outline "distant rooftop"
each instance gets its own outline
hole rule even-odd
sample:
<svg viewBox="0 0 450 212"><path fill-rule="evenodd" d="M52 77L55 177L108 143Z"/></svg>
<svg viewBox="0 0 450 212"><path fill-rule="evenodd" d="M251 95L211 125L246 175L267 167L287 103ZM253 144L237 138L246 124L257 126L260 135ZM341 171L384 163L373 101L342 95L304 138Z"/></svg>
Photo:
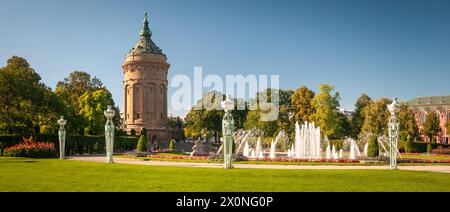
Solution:
<svg viewBox="0 0 450 212"><path fill-rule="evenodd" d="M436 96L418 97L416 98L407 102L408 105L412 107L417 106L431 106L446 105L450 105L450 95L446 96Z"/></svg>

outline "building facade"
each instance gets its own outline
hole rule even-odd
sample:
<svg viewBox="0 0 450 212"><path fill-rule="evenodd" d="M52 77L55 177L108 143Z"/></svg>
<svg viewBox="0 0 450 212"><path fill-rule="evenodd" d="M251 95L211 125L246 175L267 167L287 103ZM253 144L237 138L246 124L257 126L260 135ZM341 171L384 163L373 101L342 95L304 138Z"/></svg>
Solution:
<svg viewBox="0 0 450 212"><path fill-rule="evenodd" d="M125 131L129 133L134 130L139 134L142 128L146 128L149 142L162 141L171 139L179 136L180 129L170 129L167 124L168 119L167 90L168 82L167 77L170 65L167 61L167 57L157 45L152 41L151 37L152 33L149 28L149 23L147 17L146 12L138 43L133 47L125 57L125 60L122 66L124 77L123 86L124 84L124 119Z"/></svg>
<svg viewBox="0 0 450 212"><path fill-rule="evenodd" d="M446 126L450 121L450 96L431 96L429 97L419 97L412 100L408 101L409 108L414 112L417 124L418 124L419 131L423 140L428 142L430 139L425 136L423 132L423 125L426 120L428 115L432 113L436 113L439 118L440 131L437 137L437 143L447 143L448 145L449 139L449 132L447 132Z"/></svg>

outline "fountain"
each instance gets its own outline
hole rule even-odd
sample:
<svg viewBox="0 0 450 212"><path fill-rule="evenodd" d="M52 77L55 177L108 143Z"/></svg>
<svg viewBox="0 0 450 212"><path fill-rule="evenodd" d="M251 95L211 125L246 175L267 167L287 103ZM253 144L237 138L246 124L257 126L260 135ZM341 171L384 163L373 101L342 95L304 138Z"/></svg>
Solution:
<svg viewBox="0 0 450 212"><path fill-rule="evenodd" d="M326 158L327 160L331 159L331 147L329 142L326 149Z"/></svg>
<svg viewBox="0 0 450 212"><path fill-rule="evenodd" d="M355 160L357 156L358 157L362 157L361 156L360 150L355 140L350 138L347 138L345 141L346 144L350 143L350 154L349 158L352 160Z"/></svg>
<svg viewBox="0 0 450 212"><path fill-rule="evenodd" d="M338 159L338 153L336 151L335 145L333 145L332 148L332 155L333 159Z"/></svg>
<svg viewBox="0 0 450 212"><path fill-rule="evenodd" d="M368 148L369 144L367 142L364 146L364 151L363 149L364 153L363 152L364 156L364 157L368 157Z"/></svg>
<svg viewBox="0 0 450 212"><path fill-rule="evenodd" d="M295 126L295 133L294 156L296 158L307 158L320 159L320 128L318 127L316 128L313 123L304 122L306 123L301 126L297 122Z"/></svg>
<svg viewBox="0 0 450 212"><path fill-rule="evenodd" d="M264 158L263 153L261 142L261 138L259 137L257 141L256 148L256 149L255 153L258 158L259 159L260 159Z"/></svg>
<svg viewBox="0 0 450 212"><path fill-rule="evenodd" d="M342 149L340 149L339 154L339 159L345 158L344 157L344 150Z"/></svg>
<svg viewBox="0 0 450 212"><path fill-rule="evenodd" d="M275 151L276 147L275 149L276 145L276 141L275 143L272 139L271 146L271 148L269 158L271 159L275 159L276 155Z"/></svg>
<svg viewBox="0 0 450 212"><path fill-rule="evenodd" d="M245 144L243 154L244 157L249 157L250 156L249 151L249 146L248 142L245 142Z"/></svg>

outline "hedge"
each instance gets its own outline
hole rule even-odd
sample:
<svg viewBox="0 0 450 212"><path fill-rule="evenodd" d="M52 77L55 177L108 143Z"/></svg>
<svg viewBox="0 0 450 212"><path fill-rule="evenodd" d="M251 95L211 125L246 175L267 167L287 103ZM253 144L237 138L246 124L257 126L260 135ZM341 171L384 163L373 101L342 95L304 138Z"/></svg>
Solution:
<svg viewBox="0 0 450 212"><path fill-rule="evenodd" d="M105 153L105 140L104 136L94 136L72 135L68 135L66 139L66 155L71 155L89 153L87 154L100 153ZM114 151L119 152L129 151L135 149L138 141L138 137L130 136L115 136L114 145ZM18 144L22 141L24 136L20 135L0 135L0 153L3 154L3 150L8 147ZM59 152L59 140L57 134L40 134L34 136L34 140L40 142L44 142L53 143L57 149L57 152Z"/></svg>
<svg viewBox="0 0 450 212"><path fill-rule="evenodd" d="M409 148L410 148L409 152L412 153L426 153L427 151L427 147L429 143L419 142L411 142ZM407 147L408 145L406 141L399 141L398 146L400 152L405 152L408 147ZM432 149L443 148L450 148L450 146L449 144L445 144L431 143L431 145Z"/></svg>

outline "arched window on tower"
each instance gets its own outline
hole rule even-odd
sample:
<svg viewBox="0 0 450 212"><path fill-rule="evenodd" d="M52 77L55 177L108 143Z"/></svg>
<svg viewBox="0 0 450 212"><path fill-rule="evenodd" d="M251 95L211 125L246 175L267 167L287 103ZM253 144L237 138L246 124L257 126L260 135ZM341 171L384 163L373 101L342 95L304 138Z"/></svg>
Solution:
<svg viewBox="0 0 450 212"><path fill-rule="evenodd" d="M421 113L420 124L423 125L426 121L426 117L427 117L425 113L423 112Z"/></svg>

